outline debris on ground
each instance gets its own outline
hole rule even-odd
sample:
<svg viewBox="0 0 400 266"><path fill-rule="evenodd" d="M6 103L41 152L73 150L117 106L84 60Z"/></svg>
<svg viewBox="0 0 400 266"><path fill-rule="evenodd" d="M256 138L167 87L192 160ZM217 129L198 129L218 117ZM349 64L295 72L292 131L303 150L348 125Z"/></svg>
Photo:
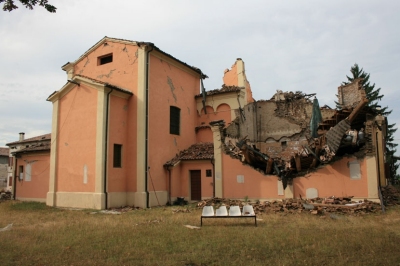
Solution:
<svg viewBox="0 0 400 266"><path fill-rule="evenodd" d="M183 225L186 227L190 229L197 229L197 230L201 229L201 227L189 225Z"/></svg>
<svg viewBox="0 0 400 266"><path fill-rule="evenodd" d="M238 206L242 207L247 204L252 205L255 213L257 214L266 213L283 213L287 214L302 213L309 213L315 215L327 213L346 214L356 215L368 213L375 213L381 210L380 204L369 200L356 201L352 201L352 197L335 197L334 196L327 198L301 199L287 199L268 201L260 202L258 201L254 203L235 199L234 200L221 198L212 198L200 201L197 205L198 208L202 208L205 206L213 206L217 208L222 205L228 206Z"/></svg>
<svg viewBox="0 0 400 266"><path fill-rule="evenodd" d="M12 193L9 191L3 191L1 192L0 193L0 202L3 201L7 200L11 200L12 196Z"/></svg>
<svg viewBox="0 0 400 266"><path fill-rule="evenodd" d="M9 224L5 227L0 229L0 232L5 231L11 230L13 224Z"/></svg>
<svg viewBox="0 0 400 266"><path fill-rule="evenodd" d="M157 219L155 220L150 220L145 222L134 224L134 226L142 225L147 224L154 224L162 222L162 219L157 220Z"/></svg>
<svg viewBox="0 0 400 266"><path fill-rule="evenodd" d="M187 209L172 209L172 212L175 213L188 213L192 212L188 209L190 208L185 208Z"/></svg>
<svg viewBox="0 0 400 266"><path fill-rule="evenodd" d="M400 205L400 190L397 188L391 185L388 186L384 187L381 188L381 189L384 205L387 206Z"/></svg>

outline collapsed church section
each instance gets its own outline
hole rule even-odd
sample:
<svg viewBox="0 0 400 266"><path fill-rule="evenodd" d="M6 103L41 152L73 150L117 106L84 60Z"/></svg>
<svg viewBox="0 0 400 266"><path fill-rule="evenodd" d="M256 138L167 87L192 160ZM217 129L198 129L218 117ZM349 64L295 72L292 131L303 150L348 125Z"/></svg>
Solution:
<svg viewBox="0 0 400 266"><path fill-rule="evenodd" d="M333 109L328 106L320 107L315 94L307 94L300 91L294 92L286 92L278 91L268 100L255 101L237 110L237 118L229 125L225 127L221 124L221 133L224 152L251 166L266 175L276 175L283 182L284 188L296 177L303 176L309 172L335 161L345 156L354 156L361 159L369 155L374 155L377 147L373 132L385 130L385 118L380 115L378 110L374 110L367 106L368 101L364 91L361 86L361 79L357 79L352 83L338 87L338 109Z"/></svg>

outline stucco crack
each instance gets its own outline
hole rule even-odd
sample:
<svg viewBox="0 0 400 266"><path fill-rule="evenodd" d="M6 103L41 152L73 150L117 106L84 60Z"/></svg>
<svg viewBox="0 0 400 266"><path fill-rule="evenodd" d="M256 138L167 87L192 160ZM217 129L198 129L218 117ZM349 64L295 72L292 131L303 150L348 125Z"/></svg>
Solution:
<svg viewBox="0 0 400 266"><path fill-rule="evenodd" d="M167 82L169 86L173 97L175 101L175 103L177 102L177 98L174 92L175 88L172 80L168 75L167 77Z"/></svg>
<svg viewBox="0 0 400 266"><path fill-rule="evenodd" d="M139 55L138 54L138 49L135 53L135 57L132 63L131 64L131 65L135 64L137 60Z"/></svg>
<svg viewBox="0 0 400 266"><path fill-rule="evenodd" d="M111 69L113 70L109 70L111 71L107 74L98 75L97 78L102 79L104 77L110 78L112 74L116 69Z"/></svg>
<svg viewBox="0 0 400 266"><path fill-rule="evenodd" d="M86 61L83 67L84 69L90 62L90 61L89 57L86 57L87 60Z"/></svg>

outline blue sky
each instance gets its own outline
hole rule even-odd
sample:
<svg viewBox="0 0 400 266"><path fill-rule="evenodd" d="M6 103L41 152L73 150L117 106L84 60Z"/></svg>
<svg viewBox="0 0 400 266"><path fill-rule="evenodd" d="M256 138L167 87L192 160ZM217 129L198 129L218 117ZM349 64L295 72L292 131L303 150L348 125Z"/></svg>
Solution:
<svg viewBox="0 0 400 266"><path fill-rule="evenodd" d="M384 97L381 105L394 110L388 118L390 123L400 124L400 96L397 79L400 72L400 1L261 1L206 1L150 0L146 1L100 0L70 1L48 0L58 8L56 14L49 13L40 7L30 10L23 8L10 12L0 11L0 146L18 139L18 132L25 132L27 138L51 132L52 104L45 99L65 84L66 75L61 66L76 59L95 43L105 36L132 40L153 42L160 49L189 64L198 67L210 77L204 83L207 91L221 87L224 70L231 67L237 58L242 58L246 65L246 73L256 100L269 99L277 90L316 93L321 105L335 106L337 89L350 73L350 67L357 63L371 74L370 81L380 88ZM400 131L395 134L396 141L400 144Z"/></svg>

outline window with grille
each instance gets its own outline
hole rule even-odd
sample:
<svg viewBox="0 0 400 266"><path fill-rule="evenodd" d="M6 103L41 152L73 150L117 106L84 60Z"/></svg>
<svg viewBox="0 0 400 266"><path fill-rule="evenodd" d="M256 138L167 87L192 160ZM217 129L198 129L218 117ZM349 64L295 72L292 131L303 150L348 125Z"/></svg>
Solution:
<svg viewBox="0 0 400 266"><path fill-rule="evenodd" d="M170 106L170 134L179 135L180 135L180 109L176 107L172 106Z"/></svg>

